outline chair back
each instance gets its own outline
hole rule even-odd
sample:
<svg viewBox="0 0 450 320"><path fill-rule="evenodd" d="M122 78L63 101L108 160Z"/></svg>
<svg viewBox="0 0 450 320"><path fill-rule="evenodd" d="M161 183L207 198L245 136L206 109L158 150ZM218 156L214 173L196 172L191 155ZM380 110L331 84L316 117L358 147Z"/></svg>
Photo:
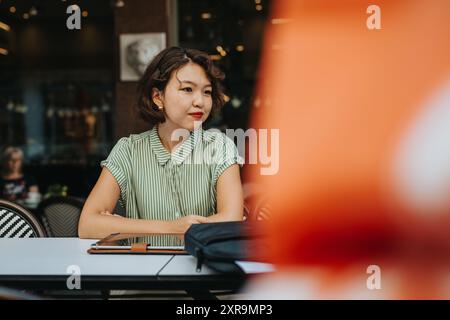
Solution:
<svg viewBox="0 0 450 320"><path fill-rule="evenodd" d="M0 200L0 238L24 238L45 237L46 235L44 229L37 218L34 217L33 214L24 208L12 202L4 200Z"/></svg>
<svg viewBox="0 0 450 320"><path fill-rule="evenodd" d="M3 287L0 287L0 301L3 300L43 300L43 299L35 295L25 292L21 290Z"/></svg>
<svg viewBox="0 0 450 320"><path fill-rule="evenodd" d="M272 216L272 211L271 204L268 196L261 196L256 202L254 207L253 210L250 215L252 216L254 220L261 221L266 220L270 220Z"/></svg>
<svg viewBox="0 0 450 320"><path fill-rule="evenodd" d="M243 184L244 206L244 220L249 221L271 220L272 211L269 198L266 194L264 189L257 183L248 182Z"/></svg>
<svg viewBox="0 0 450 320"><path fill-rule="evenodd" d="M46 199L39 204L38 211L47 233L51 237L78 237L78 225L83 205L83 201L80 199L72 197L61 197L53 197Z"/></svg>
<svg viewBox="0 0 450 320"><path fill-rule="evenodd" d="M272 215L272 211L269 198L267 196L260 194L254 194L244 199L244 219L247 221L257 221L270 220Z"/></svg>

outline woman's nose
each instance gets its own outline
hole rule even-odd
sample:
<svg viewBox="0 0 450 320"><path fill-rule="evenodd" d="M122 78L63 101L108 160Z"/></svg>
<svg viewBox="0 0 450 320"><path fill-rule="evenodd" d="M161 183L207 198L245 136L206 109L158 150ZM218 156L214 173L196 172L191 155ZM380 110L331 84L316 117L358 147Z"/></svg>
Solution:
<svg viewBox="0 0 450 320"><path fill-rule="evenodd" d="M204 98L201 92L198 92L194 94L193 105L195 107L203 107L204 105Z"/></svg>

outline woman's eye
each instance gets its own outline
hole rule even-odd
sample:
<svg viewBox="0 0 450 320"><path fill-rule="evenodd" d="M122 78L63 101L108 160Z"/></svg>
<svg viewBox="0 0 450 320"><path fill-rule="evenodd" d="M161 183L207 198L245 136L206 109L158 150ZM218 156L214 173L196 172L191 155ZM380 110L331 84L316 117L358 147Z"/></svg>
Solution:
<svg viewBox="0 0 450 320"><path fill-rule="evenodd" d="M188 87L184 87L186 88L182 88L181 90L187 92L192 92L192 88Z"/></svg>
<svg viewBox="0 0 450 320"><path fill-rule="evenodd" d="M203 93L206 95L212 95L212 91L211 90L207 90Z"/></svg>

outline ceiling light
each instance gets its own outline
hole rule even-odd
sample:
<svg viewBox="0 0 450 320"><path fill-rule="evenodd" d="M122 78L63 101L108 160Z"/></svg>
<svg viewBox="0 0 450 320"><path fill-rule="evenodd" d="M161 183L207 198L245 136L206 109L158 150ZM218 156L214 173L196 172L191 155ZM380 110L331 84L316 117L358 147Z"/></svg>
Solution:
<svg viewBox="0 0 450 320"><path fill-rule="evenodd" d="M201 18L205 20L210 19L212 17L211 13L206 12L201 14Z"/></svg>
<svg viewBox="0 0 450 320"><path fill-rule="evenodd" d="M6 31L10 31L10 26L5 23L1 22L0 23L0 29L2 29Z"/></svg>
<svg viewBox="0 0 450 320"><path fill-rule="evenodd" d="M116 0L115 3L115 7L120 8L125 6L125 5L124 1L120 0Z"/></svg>
<svg viewBox="0 0 450 320"><path fill-rule="evenodd" d="M291 21L293 19L279 18L273 18L272 20L271 18L271 23L274 24L285 24Z"/></svg>
<svg viewBox="0 0 450 320"><path fill-rule="evenodd" d="M32 6L29 12L31 16L36 16L38 13L37 9L33 6L33 8Z"/></svg>
<svg viewBox="0 0 450 320"><path fill-rule="evenodd" d="M222 58L221 55L209 55L210 59L213 61L217 61L221 59Z"/></svg>

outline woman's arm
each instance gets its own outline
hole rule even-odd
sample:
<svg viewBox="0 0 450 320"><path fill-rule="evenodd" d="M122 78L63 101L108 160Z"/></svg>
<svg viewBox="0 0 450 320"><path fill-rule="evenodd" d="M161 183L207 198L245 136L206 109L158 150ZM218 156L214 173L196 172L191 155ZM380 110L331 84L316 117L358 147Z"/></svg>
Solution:
<svg viewBox="0 0 450 320"><path fill-rule="evenodd" d="M217 213L207 218L209 222L234 221L243 221L243 194L241 181L240 177L239 166L235 164L225 170L218 179L217 184Z"/></svg>
<svg viewBox="0 0 450 320"><path fill-rule="evenodd" d="M100 176L84 205L81 215L78 228L78 233L80 238L89 238L96 239L105 237L110 234L115 232L126 233L184 233L191 224L196 223L206 222L206 218L197 216L187 216L174 221L131 219L104 213L107 212L112 212L120 195L120 189L118 183L108 169L103 168Z"/></svg>

